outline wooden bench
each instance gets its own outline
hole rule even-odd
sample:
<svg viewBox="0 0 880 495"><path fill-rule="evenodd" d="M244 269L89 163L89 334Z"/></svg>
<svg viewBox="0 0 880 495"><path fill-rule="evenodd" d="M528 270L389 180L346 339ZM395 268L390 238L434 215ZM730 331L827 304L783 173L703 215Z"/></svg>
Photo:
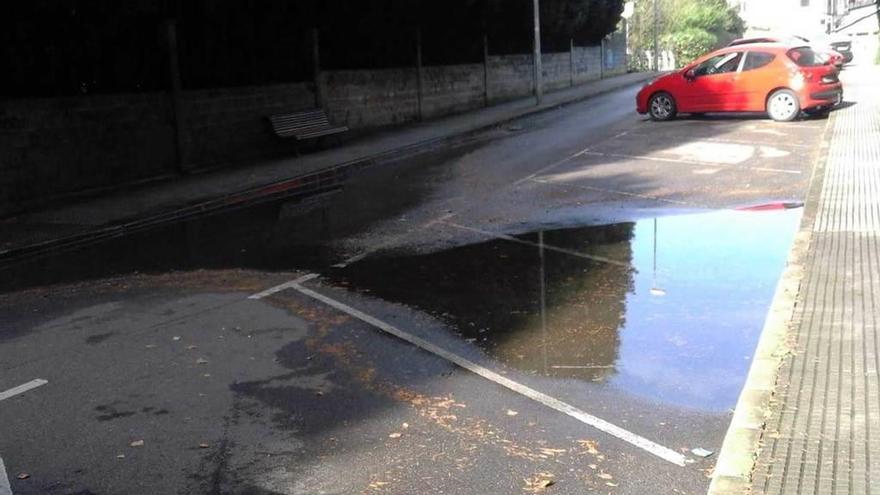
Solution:
<svg viewBox="0 0 880 495"><path fill-rule="evenodd" d="M326 136L339 134L350 130L345 126L336 126L332 125L323 109L312 110L283 114L272 115L268 117L271 123L274 132L278 137L287 138L292 137L299 141L310 139L318 139Z"/></svg>

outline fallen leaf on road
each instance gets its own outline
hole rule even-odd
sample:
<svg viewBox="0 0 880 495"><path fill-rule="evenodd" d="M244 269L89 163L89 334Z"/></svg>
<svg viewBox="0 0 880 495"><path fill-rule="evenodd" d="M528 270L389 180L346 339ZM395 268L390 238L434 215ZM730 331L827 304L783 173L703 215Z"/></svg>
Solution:
<svg viewBox="0 0 880 495"><path fill-rule="evenodd" d="M158 346L155 344L149 344L144 346L146 347L144 348L151 349L155 348Z"/></svg>
<svg viewBox="0 0 880 495"><path fill-rule="evenodd" d="M374 481L369 484L369 487L373 489L378 489L390 484L389 482L378 481Z"/></svg>
<svg viewBox="0 0 880 495"><path fill-rule="evenodd" d="M145 445L145 444L144 440L137 440L130 443L131 448L132 447L141 447Z"/></svg>
<svg viewBox="0 0 880 495"><path fill-rule="evenodd" d="M542 448L538 449L544 454L550 456L552 456L566 452L566 450L562 449Z"/></svg>
<svg viewBox="0 0 880 495"><path fill-rule="evenodd" d="M389 434L389 438L399 438L403 435L402 434L398 432L394 432L394 433Z"/></svg>
<svg viewBox="0 0 880 495"><path fill-rule="evenodd" d="M535 475L528 479L524 480L527 485L523 488L527 491L534 492L540 492L555 484L552 474L543 472Z"/></svg>
<svg viewBox="0 0 880 495"><path fill-rule="evenodd" d="M30 474L26 473L21 473L17 475L17 479L22 480L24 480L30 478Z"/></svg>
<svg viewBox="0 0 880 495"><path fill-rule="evenodd" d="M518 415L518 412L513 410L508 409L506 413L509 416L514 416Z"/></svg>
<svg viewBox="0 0 880 495"><path fill-rule="evenodd" d="M588 453L592 455L599 455L598 444L596 441L590 440L579 440L578 442L586 451Z"/></svg>
<svg viewBox="0 0 880 495"><path fill-rule="evenodd" d="M185 348L188 350L193 350L197 349L197 346L195 345L190 345Z"/></svg>
<svg viewBox="0 0 880 495"><path fill-rule="evenodd" d="M600 472L597 476L602 479L608 480L613 479L613 476L609 474L604 472Z"/></svg>
<svg viewBox="0 0 880 495"><path fill-rule="evenodd" d="M405 422L405 423L402 424L402 428L406 429L409 428L409 424Z"/></svg>
<svg viewBox="0 0 880 495"><path fill-rule="evenodd" d="M118 459L124 459L125 457L125 455L123 454L119 454L115 457Z"/></svg>
<svg viewBox="0 0 880 495"><path fill-rule="evenodd" d="M608 482L604 483L608 486L612 487L616 487L619 485L616 483Z"/></svg>
<svg viewBox="0 0 880 495"><path fill-rule="evenodd" d="M172 339L173 341L177 341L181 340L181 337L179 336L173 336Z"/></svg>
<svg viewBox="0 0 880 495"><path fill-rule="evenodd" d="M196 362L198 364L207 364L208 362L208 360L203 358L198 358Z"/></svg>
<svg viewBox="0 0 880 495"><path fill-rule="evenodd" d="M206 449L210 447L211 446L207 443L200 443L199 446L199 448Z"/></svg>

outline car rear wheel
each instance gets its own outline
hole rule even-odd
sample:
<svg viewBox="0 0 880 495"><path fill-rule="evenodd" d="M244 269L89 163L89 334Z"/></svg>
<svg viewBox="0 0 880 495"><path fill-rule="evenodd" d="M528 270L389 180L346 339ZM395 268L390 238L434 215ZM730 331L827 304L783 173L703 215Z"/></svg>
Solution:
<svg viewBox="0 0 880 495"><path fill-rule="evenodd" d="M675 117L677 113L677 106L673 96L663 91L652 96L649 101L649 113L652 120L659 121L668 121Z"/></svg>
<svg viewBox="0 0 880 495"><path fill-rule="evenodd" d="M797 95L790 90L784 89L776 91L770 95L767 101L767 112L770 118L776 121L780 121L785 122L794 120L800 114L800 104Z"/></svg>

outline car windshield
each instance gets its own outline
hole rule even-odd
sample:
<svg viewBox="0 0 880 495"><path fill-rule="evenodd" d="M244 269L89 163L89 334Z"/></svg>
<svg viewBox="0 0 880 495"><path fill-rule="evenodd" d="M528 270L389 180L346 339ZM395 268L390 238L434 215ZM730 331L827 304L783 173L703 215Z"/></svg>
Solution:
<svg viewBox="0 0 880 495"><path fill-rule="evenodd" d="M802 67L816 66L820 66L824 64L823 58L809 47L801 47L792 49L787 52L788 57L798 65Z"/></svg>

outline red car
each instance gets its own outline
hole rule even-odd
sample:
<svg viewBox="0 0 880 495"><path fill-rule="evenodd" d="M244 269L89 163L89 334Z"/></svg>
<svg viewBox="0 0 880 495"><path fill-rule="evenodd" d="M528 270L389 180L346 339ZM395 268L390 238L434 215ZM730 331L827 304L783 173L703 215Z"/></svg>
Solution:
<svg viewBox="0 0 880 495"><path fill-rule="evenodd" d="M835 68L822 62L820 58L810 47L785 45L777 43L767 43L726 47L703 56L680 70L664 75L642 88L637 95L637 111L641 114L649 114L653 120L663 121L672 119L679 113L742 112L765 112L773 119L779 121L792 121L802 112L813 114L827 112L842 100L843 90Z"/></svg>
<svg viewBox="0 0 880 495"><path fill-rule="evenodd" d="M743 38L732 41L726 46L737 46L746 44L765 43L780 43L794 45L804 45L811 46L821 60L826 63L833 65L839 70L842 70L846 61L844 55L833 49L833 47L823 47L810 44L810 40L800 36L791 36L787 38L766 37L748 38Z"/></svg>

